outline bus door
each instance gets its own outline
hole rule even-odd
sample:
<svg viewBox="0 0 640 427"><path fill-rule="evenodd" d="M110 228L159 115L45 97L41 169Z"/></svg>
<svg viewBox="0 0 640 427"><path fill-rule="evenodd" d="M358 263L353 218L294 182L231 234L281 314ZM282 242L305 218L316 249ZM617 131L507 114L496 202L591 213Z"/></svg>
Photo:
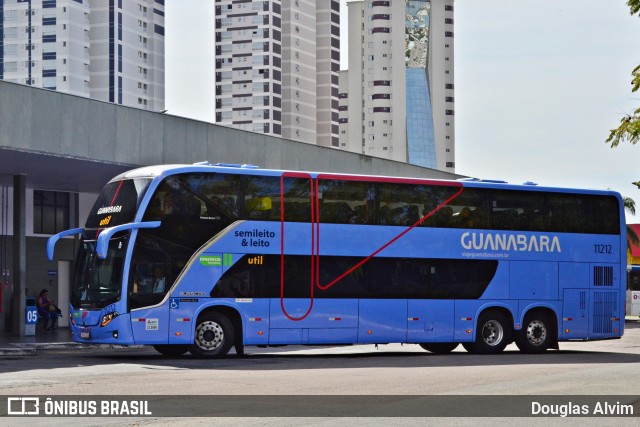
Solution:
<svg viewBox="0 0 640 427"><path fill-rule="evenodd" d="M139 255L142 251L138 250L134 257L134 262L132 262L129 287L129 305L131 309L131 320L134 339L137 344L162 344L168 342L169 326L169 302L165 297L172 283L169 262L162 262L162 258L150 259L144 259Z"/></svg>

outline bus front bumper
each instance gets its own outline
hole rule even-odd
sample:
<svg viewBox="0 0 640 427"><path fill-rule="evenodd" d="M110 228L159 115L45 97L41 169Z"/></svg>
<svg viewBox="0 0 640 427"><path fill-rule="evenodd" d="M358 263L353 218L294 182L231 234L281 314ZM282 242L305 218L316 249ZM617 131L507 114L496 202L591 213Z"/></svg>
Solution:
<svg viewBox="0 0 640 427"><path fill-rule="evenodd" d="M110 321L107 325L103 326L99 324L94 325L70 324L73 341L81 343L100 344L111 344L128 345L135 344L131 327L130 314L119 316Z"/></svg>

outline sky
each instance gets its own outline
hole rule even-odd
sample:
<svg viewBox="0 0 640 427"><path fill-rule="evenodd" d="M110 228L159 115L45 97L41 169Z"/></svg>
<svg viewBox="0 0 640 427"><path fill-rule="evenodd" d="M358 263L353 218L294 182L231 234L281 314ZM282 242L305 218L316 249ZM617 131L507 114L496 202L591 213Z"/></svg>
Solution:
<svg viewBox="0 0 640 427"><path fill-rule="evenodd" d="M630 15L626 0L454 0L455 64L455 125L456 173L480 178L504 180L513 183L531 181L550 186L604 189L610 188L636 200L639 213L634 217L628 216L627 222L640 223L640 190L630 183L640 180L640 147L624 143L614 150L605 141L622 117L640 106L640 92L631 93L631 70L640 63L640 17ZM165 0L166 48L166 107L169 114L210 122L215 120L214 0ZM342 69L346 67L346 0L341 0Z"/></svg>

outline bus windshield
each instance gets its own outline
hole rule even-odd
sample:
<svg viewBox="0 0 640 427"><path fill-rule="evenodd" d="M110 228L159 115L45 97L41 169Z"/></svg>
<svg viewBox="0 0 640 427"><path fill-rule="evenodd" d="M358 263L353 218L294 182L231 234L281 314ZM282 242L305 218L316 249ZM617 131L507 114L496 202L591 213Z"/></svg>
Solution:
<svg viewBox="0 0 640 427"><path fill-rule="evenodd" d="M118 237L114 237L109 244L107 256L103 259L98 258L95 251L95 241L85 240L80 247L77 258L77 268L71 296L71 304L77 309L81 308L90 309L99 309L120 300L122 287L122 276L129 234L127 233Z"/></svg>
<svg viewBox="0 0 640 427"><path fill-rule="evenodd" d="M85 228L90 229L109 227L128 223L133 221L139 204L147 189L151 180L150 178L138 178L109 182L101 191L88 216L85 226Z"/></svg>

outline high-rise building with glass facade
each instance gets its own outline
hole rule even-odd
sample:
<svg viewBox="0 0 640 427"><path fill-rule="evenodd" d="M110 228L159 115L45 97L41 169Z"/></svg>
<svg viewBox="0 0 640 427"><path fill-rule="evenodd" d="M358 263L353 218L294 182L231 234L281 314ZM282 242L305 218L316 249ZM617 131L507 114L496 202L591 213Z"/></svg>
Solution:
<svg viewBox="0 0 640 427"><path fill-rule="evenodd" d="M363 0L348 3L349 13L349 45L348 70L341 73L340 88L340 148L346 150L451 172L455 171L453 41L453 0L413 0L387 1Z"/></svg>
<svg viewBox="0 0 640 427"><path fill-rule="evenodd" d="M164 0L0 0L0 79L93 98L124 105L157 111L164 108Z"/></svg>
<svg viewBox="0 0 640 427"><path fill-rule="evenodd" d="M339 1L290 0L248 1L216 0L216 123L223 124L246 130L324 146L338 146L338 77L340 64L339 45Z"/></svg>

